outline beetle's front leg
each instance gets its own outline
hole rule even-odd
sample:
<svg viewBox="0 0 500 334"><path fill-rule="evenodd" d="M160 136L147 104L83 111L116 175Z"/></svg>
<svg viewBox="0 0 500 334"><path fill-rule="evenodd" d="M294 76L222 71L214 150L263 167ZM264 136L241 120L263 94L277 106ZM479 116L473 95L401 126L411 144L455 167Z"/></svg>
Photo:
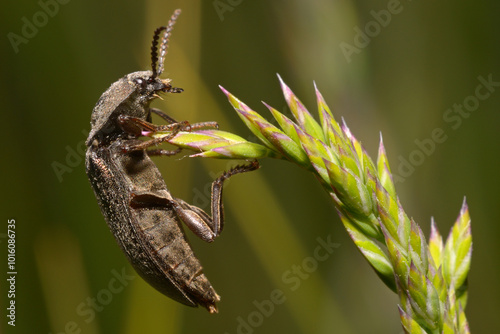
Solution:
<svg viewBox="0 0 500 334"><path fill-rule="evenodd" d="M120 115L118 118L118 122L121 128L126 132L137 137L139 137L151 133L162 131L171 131L171 133L163 137L156 138L137 144L124 145L122 149L125 152L140 150L144 150L151 146L157 145L173 138L178 132L183 130L190 131L191 127L187 121L179 122L166 125L156 125L135 117ZM158 155L170 155L168 154L160 153L164 150L156 150L151 153Z"/></svg>
<svg viewBox="0 0 500 334"><path fill-rule="evenodd" d="M178 123L178 121L177 121L159 109L155 108L149 108L149 110L162 118L170 124Z"/></svg>
<svg viewBox="0 0 500 334"><path fill-rule="evenodd" d="M187 203L181 199L174 199L171 204L179 217L188 227L189 229L204 241L211 242L221 233L224 225L224 214L222 198L223 188L224 181L234 175L255 170L260 167L259 163L256 160L247 165L239 165L225 172L212 183L211 202L211 210L212 216L210 216L204 211L202 209Z"/></svg>
<svg viewBox="0 0 500 334"><path fill-rule="evenodd" d="M203 122L192 124L190 125L191 129L210 128L218 129L219 128L218 123L213 121L208 121L210 122ZM155 108L150 108L150 111L156 114L162 118L170 124L180 123L159 109Z"/></svg>
<svg viewBox="0 0 500 334"><path fill-rule="evenodd" d="M166 125L156 125L139 118L123 115L118 116L118 123L125 132L137 137L150 135L157 132L164 132L171 131L171 133L162 137L154 138L139 144L124 145L123 150L125 152L140 150L144 150L151 146L157 145L173 138L180 131L190 131L194 129L207 128L218 128L218 124L215 122L203 122L192 124L186 121L177 122L164 113L157 109L150 109L159 115L165 116L164 120L176 122ZM181 151L179 150L173 150L173 151L157 149L148 151L148 154L153 155L173 155Z"/></svg>

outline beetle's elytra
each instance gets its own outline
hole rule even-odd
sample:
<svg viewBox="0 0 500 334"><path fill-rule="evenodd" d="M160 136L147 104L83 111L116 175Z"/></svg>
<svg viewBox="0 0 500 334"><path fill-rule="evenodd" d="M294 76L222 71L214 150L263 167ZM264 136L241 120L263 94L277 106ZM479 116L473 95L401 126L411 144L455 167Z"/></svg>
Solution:
<svg viewBox="0 0 500 334"><path fill-rule="evenodd" d="M142 71L129 74L115 82L98 100L91 117L91 130L87 140L86 171L101 210L110 229L129 261L142 278L159 291L172 299L189 306L203 305L212 313L218 312L216 304L220 298L202 271L202 266L192 251L181 226L181 220L199 237L209 242L219 235L223 227L222 185L232 175L257 169L260 165L256 162L233 168L214 181L212 188L212 218L201 209L172 196L154 162L150 159L150 155L172 155L179 152L148 148L174 137L177 131L206 126L218 126L214 122L191 124L176 121L159 110L148 106L161 93L179 93L183 90L172 86L169 79L160 79L171 30L181 10L176 10L167 25L155 30L152 46L152 71ZM171 130L171 135L160 139L138 140L143 134ZM151 112L165 119L168 125L152 125ZM165 31L158 51L157 46L161 31Z"/></svg>

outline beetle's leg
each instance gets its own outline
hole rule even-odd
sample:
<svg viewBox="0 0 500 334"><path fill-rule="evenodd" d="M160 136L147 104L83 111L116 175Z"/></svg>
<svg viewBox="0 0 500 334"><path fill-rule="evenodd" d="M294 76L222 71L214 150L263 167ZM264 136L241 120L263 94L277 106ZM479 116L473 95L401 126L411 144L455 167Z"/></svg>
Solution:
<svg viewBox="0 0 500 334"><path fill-rule="evenodd" d="M164 125L157 125L145 122L150 126L146 129L152 133L157 132L176 131L178 126L180 131L185 131L189 132L193 130L205 128L213 128L218 129L218 123L213 121L206 122L202 122L191 124L187 121L181 121L181 122Z"/></svg>
<svg viewBox="0 0 500 334"><path fill-rule="evenodd" d="M122 130L127 133L135 136L138 137L142 135L142 131L144 127L143 124L140 124L139 119L127 116L121 115L118 118L118 123Z"/></svg>
<svg viewBox="0 0 500 334"><path fill-rule="evenodd" d="M216 236L218 236L223 229L224 225L224 215L222 199L223 188L223 184L225 180L236 174L248 172L253 171L261 167L260 166L257 160L255 160L249 164L245 165L239 165L234 167L228 171L224 172L221 176L212 183L211 201L212 209L212 214L214 231L216 231Z"/></svg>
<svg viewBox="0 0 500 334"><path fill-rule="evenodd" d="M164 125L157 125L150 123L138 118L122 115L118 116L118 122L121 128L126 132L138 137L143 135L143 130L149 132L168 131L172 131L171 133L163 137L156 138L136 144L126 144L121 148L125 152L140 150L144 150L151 146L157 145L163 142L172 139L180 130L191 130L190 126L187 121L179 123Z"/></svg>
<svg viewBox="0 0 500 334"><path fill-rule="evenodd" d="M205 128L206 127L218 128L218 124L215 122L203 122L192 124L192 125L185 121L164 125L157 125L138 118L124 115L120 115L118 118L118 122L120 126L124 131L137 137L157 132L171 131L171 133L165 136L151 139L138 144L129 145L127 144L122 147L123 151L127 152L139 150L144 150L151 146L157 145L171 139L180 131L190 131L193 129ZM152 150L150 154L153 155L173 155L178 151L158 150ZM165 116L170 117L165 114Z"/></svg>
<svg viewBox="0 0 500 334"><path fill-rule="evenodd" d="M211 122L203 122L192 124L191 125L191 129L209 128L213 128L218 129L218 126L219 127L217 122L209 121ZM150 111L156 114L162 118L170 124L179 123L174 119L159 109L155 108L150 108Z"/></svg>
<svg viewBox="0 0 500 334"><path fill-rule="evenodd" d="M239 165L225 172L212 183L211 204L211 217L204 211L200 208L189 204L180 199L175 199L172 203L174 209L181 220L199 237L204 241L211 242L221 233L224 225L224 217L222 197L223 184L225 180L236 174L252 171L257 169L260 167L258 162L256 160L247 165Z"/></svg>
<svg viewBox="0 0 500 334"><path fill-rule="evenodd" d="M120 115L118 118L118 123L121 128L126 132L133 135L139 136L143 135L144 130L151 133L162 131L176 131L177 129L182 130L190 131L191 127L188 121L178 122L166 125L158 125L151 123L139 118L124 115Z"/></svg>
<svg viewBox="0 0 500 334"><path fill-rule="evenodd" d="M155 108L150 108L149 110L154 113L161 117L162 118L170 124L177 123L178 123L177 121L159 109Z"/></svg>
<svg viewBox="0 0 500 334"><path fill-rule="evenodd" d="M214 129L218 129L219 127L218 123L214 121L206 121L208 122L203 122L195 123L190 125L191 129L191 130L196 129L209 128Z"/></svg>
<svg viewBox="0 0 500 334"><path fill-rule="evenodd" d="M177 215L194 234L203 240L207 242L211 242L215 239L216 235L213 230L212 223L212 219L206 212L199 208L195 206L191 205L180 199L171 200L171 204Z"/></svg>
<svg viewBox="0 0 500 334"><path fill-rule="evenodd" d="M127 152L141 150L145 150L149 147L160 144L161 143L169 140L173 138L178 133L180 129L176 128L173 132L163 137L154 138L137 144L125 144L121 147L123 152ZM153 150L153 155L155 155L155 150ZM165 155L169 155L170 154L165 154Z"/></svg>

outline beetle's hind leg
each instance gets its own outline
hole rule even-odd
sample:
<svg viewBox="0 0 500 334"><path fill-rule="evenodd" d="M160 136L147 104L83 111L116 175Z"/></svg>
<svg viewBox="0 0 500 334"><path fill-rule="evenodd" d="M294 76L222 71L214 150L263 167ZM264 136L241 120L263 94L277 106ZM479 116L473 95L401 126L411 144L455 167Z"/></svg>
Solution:
<svg viewBox="0 0 500 334"><path fill-rule="evenodd" d="M194 233L204 241L211 242L222 232L224 224L224 214L222 198L223 188L224 181L234 175L255 170L259 168L260 166L257 160L256 160L246 165L239 165L225 172L212 183L211 202L211 211L212 215L210 216L200 208L193 205L191 205L180 199L175 199L172 204L178 216L188 227Z"/></svg>

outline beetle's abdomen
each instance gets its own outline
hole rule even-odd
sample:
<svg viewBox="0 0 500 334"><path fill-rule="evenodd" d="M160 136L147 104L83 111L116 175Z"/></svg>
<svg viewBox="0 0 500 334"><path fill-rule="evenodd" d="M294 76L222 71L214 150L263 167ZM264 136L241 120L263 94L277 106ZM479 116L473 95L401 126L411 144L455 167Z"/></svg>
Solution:
<svg viewBox="0 0 500 334"><path fill-rule="evenodd" d="M86 156L86 170L101 210L112 233L131 264L141 277L156 289L167 296L185 305L194 306L203 305L211 312L217 312L215 303L220 299L208 280L202 272L202 267L188 243L180 224L179 219L172 208L167 205L156 205L141 207L131 207L132 194L147 192L158 198L168 199L169 193L159 171L147 155L142 151L129 154L118 154L121 144L114 143L110 148L89 147ZM134 166L133 171L127 168Z"/></svg>
<svg viewBox="0 0 500 334"><path fill-rule="evenodd" d="M147 241L149 250L155 259L159 259L159 265L166 276L173 278L179 289L188 293L192 300L197 304L204 306L211 312L216 312L216 307L215 303L219 301L219 297L216 293L211 284L203 273L202 267L199 261L195 256L186 238L177 218L172 210L167 210L151 208L145 208L141 209L132 209L136 212L132 215L137 215L137 221L141 223L139 228L144 237ZM168 291L163 291L164 285L155 286L151 281L150 283L158 290L163 293L168 295ZM165 214L170 215L172 219L165 220Z"/></svg>

